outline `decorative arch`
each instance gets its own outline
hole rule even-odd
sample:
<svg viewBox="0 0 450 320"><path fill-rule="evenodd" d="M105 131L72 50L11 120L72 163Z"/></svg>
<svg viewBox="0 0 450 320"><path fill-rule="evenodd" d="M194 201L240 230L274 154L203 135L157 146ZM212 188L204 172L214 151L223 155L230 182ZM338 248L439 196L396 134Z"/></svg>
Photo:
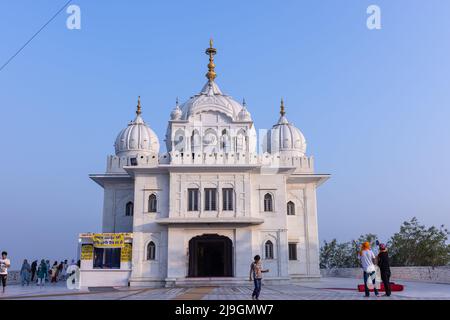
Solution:
<svg viewBox="0 0 450 320"><path fill-rule="evenodd" d="M226 153L228 153L232 151L231 142L231 138L228 130L223 128L221 136L221 142L220 140L221 145L221 149Z"/></svg>
<svg viewBox="0 0 450 320"><path fill-rule="evenodd" d="M264 244L264 256L266 260L269 260L274 259L274 245L272 241L271 240L267 240Z"/></svg>
<svg viewBox="0 0 450 320"><path fill-rule="evenodd" d="M193 130L191 137L191 152L194 153L200 153L202 144L199 132L196 128L195 130Z"/></svg>
<svg viewBox="0 0 450 320"><path fill-rule="evenodd" d="M218 136L216 130L212 128L209 128L205 130L203 137L203 152L206 153L213 153L217 152L219 145Z"/></svg>
<svg viewBox="0 0 450 320"><path fill-rule="evenodd" d="M155 213L158 211L158 198L156 194L154 193L153 193L149 195L148 202L148 212Z"/></svg>
<svg viewBox="0 0 450 320"><path fill-rule="evenodd" d="M238 153L246 152L247 151L247 147L248 141L247 134L246 130L245 130L241 128L237 133L236 138L236 148L235 148Z"/></svg>
<svg viewBox="0 0 450 320"><path fill-rule="evenodd" d="M202 235L191 238L189 242L189 269L188 271L189 277L233 277L233 241L228 237L217 234L204 234Z"/></svg>
<svg viewBox="0 0 450 320"><path fill-rule="evenodd" d="M266 260L272 260L277 258L277 253L278 255L277 248L277 237L272 234L267 234L264 238L262 244L262 251L262 257Z"/></svg>
<svg viewBox="0 0 450 320"><path fill-rule="evenodd" d="M125 216L133 216L134 214L134 205L132 201L130 201L126 203L125 210Z"/></svg>
<svg viewBox="0 0 450 320"><path fill-rule="evenodd" d="M185 133L183 129L179 128L180 129L177 129L173 137L173 146L172 150L176 150L180 152L184 152L185 150Z"/></svg>
<svg viewBox="0 0 450 320"><path fill-rule="evenodd" d="M264 212L272 212L274 211L273 202L273 195L270 193L265 193L264 196Z"/></svg>
<svg viewBox="0 0 450 320"><path fill-rule="evenodd" d="M149 239L145 242L144 249L144 258L143 256L144 261L158 261L160 252L159 251L159 238L158 234L151 234Z"/></svg>
<svg viewBox="0 0 450 320"><path fill-rule="evenodd" d="M146 260L151 261L155 261L156 259L156 245L154 241L149 241L146 247Z"/></svg>
<svg viewBox="0 0 450 320"><path fill-rule="evenodd" d="M293 201L289 201L287 204L287 215L294 215L296 214L295 209L295 205Z"/></svg>

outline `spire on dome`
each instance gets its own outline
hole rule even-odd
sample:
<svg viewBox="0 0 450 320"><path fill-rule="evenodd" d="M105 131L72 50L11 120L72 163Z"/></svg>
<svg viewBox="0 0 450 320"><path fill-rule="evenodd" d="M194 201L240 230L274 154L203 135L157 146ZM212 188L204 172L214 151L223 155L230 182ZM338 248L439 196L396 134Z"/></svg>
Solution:
<svg viewBox="0 0 450 320"><path fill-rule="evenodd" d="M141 106L140 96L138 96L138 102L136 114L139 115L137 116L141 115L142 111Z"/></svg>
<svg viewBox="0 0 450 320"><path fill-rule="evenodd" d="M214 81L217 76L216 72L215 71L214 57L217 53L217 51L213 46L213 40L211 37L210 42L210 46L205 52L208 56L209 54L208 74L207 72L206 76L209 81Z"/></svg>
<svg viewBox="0 0 450 320"><path fill-rule="evenodd" d="M284 117L286 113L285 110L284 102L283 98L281 98L280 113L281 116Z"/></svg>

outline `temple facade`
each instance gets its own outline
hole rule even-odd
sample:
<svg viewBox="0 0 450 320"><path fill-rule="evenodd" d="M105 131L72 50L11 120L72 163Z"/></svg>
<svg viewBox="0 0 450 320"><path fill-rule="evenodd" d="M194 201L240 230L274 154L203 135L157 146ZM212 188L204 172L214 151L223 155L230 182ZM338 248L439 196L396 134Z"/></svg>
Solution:
<svg viewBox="0 0 450 320"><path fill-rule="evenodd" d="M166 152L161 152L160 139L143 118L141 102L139 98L135 119L119 133L115 141L115 154L107 157L106 173L89 175L104 189L104 201L102 235L80 234L82 264L81 271L82 284L90 286L120 285L141 286L162 286L248 283L250 264L256 254L261 256L264 268L270 270L265 276L265 281L278 283L320 277L316 189L330 176L315 173L313 157L306 155L306 141L301 131L288 121L283 101L273 127L258 134L245 101L240 103L221 91L217 83L214 58L217 52L211 40L210 47L206 50L209 60L206 85L199 92L183 103L177 103L170 113L165 138Z"/></svg>

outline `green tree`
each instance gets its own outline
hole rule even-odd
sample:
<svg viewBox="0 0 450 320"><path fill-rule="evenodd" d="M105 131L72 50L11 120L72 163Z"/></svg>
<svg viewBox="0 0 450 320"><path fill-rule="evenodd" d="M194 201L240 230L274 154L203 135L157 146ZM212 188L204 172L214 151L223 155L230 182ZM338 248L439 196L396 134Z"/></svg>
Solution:
<svg viewBox="0 0 450 320"><path fill-rule="evenodd" d="M326 269L330 269L335 268L335 264L334 263L335 259L334 258L336 254L337 248L337 240L333 239L330 243L325 240L323 244L320 248L320 268Z"/></svg>
<svg viewBox="0 0 450 320"><path fill-rule="evenodd" d="M334 239L330 242L324 241L324 243L320 250L320 267L328 269L339 268L343 268L348 266L348 243L338 243L336 239Z"/></svg>
<svg viewBox="0 0 450 320"><path fill-rule="evenodd" d="M439 229L434 226L427 228L419 223L418 219L415 217L409 221L404 222L400 228L399 232L394 234L388 243L390 249L391 265L396 266L439 266L448 264L450 261L450 245L447 243L450 232L442 225Z"/></svg>
<svg viewBox="0 0 450 320"><path fill-rule="evenodd" d="M362 243L368 241L374 247L377 236L373 234L367 234L365 235L361 235L357 240L353 240L349 242L338 243L336 239L334 239L330 242L325 241L320 249L320 267L329 269L336 268L352 268L359 267L360 263L358 257L358 253L360 250Z"/></svg>

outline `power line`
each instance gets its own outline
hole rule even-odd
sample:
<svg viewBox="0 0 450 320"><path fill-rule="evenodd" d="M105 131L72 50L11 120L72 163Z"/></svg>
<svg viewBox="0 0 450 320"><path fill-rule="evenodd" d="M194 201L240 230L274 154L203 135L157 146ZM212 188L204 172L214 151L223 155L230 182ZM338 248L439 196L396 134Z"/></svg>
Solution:
<svg viewBox="0 0 450 320"><path fill-rule="evenodd" d="M71 0L70 0L52 16L39 30L15 53L0 67L0 73L20 52L46 27L73 1Z"/></svg>

